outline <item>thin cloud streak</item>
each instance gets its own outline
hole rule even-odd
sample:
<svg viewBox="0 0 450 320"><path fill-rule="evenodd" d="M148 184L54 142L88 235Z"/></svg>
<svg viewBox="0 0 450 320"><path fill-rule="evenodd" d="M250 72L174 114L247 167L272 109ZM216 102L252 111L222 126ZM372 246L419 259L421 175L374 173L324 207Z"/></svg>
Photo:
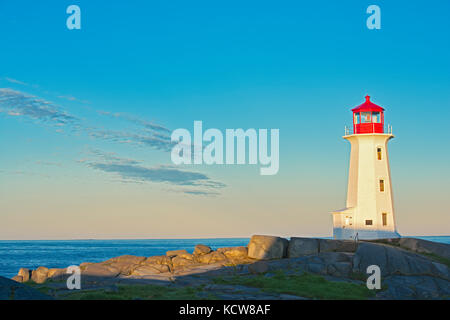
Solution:
<svg viewBox="0 0 450 320"><path fill-rule="evenodd" d="M213 181L206 175L201 173L181 170L176 168L163 166L155 167L146 167L139 165L115 163L89 163L88 166L95 169L110 173L114 173L126 180L141 182L164 182L181 186L192 186L214 188L222 188L226 185L222 183Z"/></svg>
<svg viewBox="0 0 450 320"><path fill-rule="evenodd" d="M123 119L134 123L142 126L148 129L149 129L162 132L170 133L171 131L163 126L154 123L149 121L145 120L139 118L128 114L122 113L114 113L103 111L98 111L99 114L102 115L120 119Z"/></svg>
<svg viewBox="0 0 450 320"><path fill-rule="evenodd" d="M90 149L82 153L86 158L77 161L90 168L111 174L120 179L115 181L126 183L165 183L179 187L191 187L172 190L169 191L194 195L213 196L221 194L217 191L227 186L223 183L213 180L207 175L202 173L183 170L172 165L161 165L153 167L148 167L143 165L141 160L137 160L121 157L113 152L106 152L96 149Z"/></svg>
<svg viewBox="0 0 450 320"><path fill-rule="evenodd" d="M59 126L74 124L80 120L77 117L73 116L62 110L56 105L49 101L18 91L7 88L0 88L0 112L14 117L23 116L35 120L40 121L54 125Z"/></svg>
<svg viewBox="0 0 450 320"><path fill-rule="evenodd" d="M19 91L8 88L0 88L0 112L9 116L16 117L25 117L40 122L56 126L65 126L70 125L73 131L79 133L84 133L93 138L120 143L128 143L150 147L159 150L170 152L173 145L169 135L170 130L163 126L128 115L122 114L111 114L107 112L103 112L103 114L126 119L143 126L146 131L136 132L131 132L119 131L108 129L101 129L83 124L79 118L64 111L58 106L50 101Z"/></svg>
<svg viewBox="0 0 450 320"><path fill-rule="evenodd" d="M169 137L167 137L150 133L146 134L142 133L133 133L121 131L109 130L103 130L95 128L90 128L87 130L89 136L93 138L120 143L126 143L139 145L152 147L152 148L163 151L170 152L173 145Z"/></svg>

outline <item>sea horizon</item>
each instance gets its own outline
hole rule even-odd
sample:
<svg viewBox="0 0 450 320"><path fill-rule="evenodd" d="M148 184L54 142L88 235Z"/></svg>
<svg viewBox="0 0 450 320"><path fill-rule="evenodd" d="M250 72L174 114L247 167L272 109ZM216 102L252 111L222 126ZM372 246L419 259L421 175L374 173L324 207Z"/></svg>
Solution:
<svg viewBox="0 0 450 320"><path fill-rule="evenodd" d="M234 236L232 237L175 237L177 238L172 237L164 238L165 237L147 238L59 238L51 239L47 238L39 239L34 238L32 239L0 239L0 242L11 241L85 241L108 240L170 240L187 240L220 239L250 239L251 236ZM450 233L449 235L405 235L400 237L405 238L421 238L419 239L429 238L450 237ZM300 236L304 238L332 239L332 236ZM288 239L292 237L284 236L279 236ZM291 236L294 237L301 237L299 236ZM265 233L260 235L266 235Z"/></svg>

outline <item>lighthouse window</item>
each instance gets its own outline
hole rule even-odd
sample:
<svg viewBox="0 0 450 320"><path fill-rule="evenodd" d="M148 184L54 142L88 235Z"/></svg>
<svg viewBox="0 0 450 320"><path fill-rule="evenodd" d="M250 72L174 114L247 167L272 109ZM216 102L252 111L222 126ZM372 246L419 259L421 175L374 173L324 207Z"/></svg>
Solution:
<svg viewBox="0 0 450 320"><path fill-rule="evenodd" d="M377 148L377 158L378 160L382 160L382 149L381 148Z"/></svg>
<svg viewBox="0 0 450 320"><path fill-rule="evenodd" d="M361 112L361 123L371 123L371 112Z"/></svg>
<svg viewBox="0 0 450 320"><path fill-rule="evenodd" d="M373 112L372 115L372 122L375 123L381 123L381 121L380 112Z"/></svg>
<svg viewBox="0 0 450 320"><path fill-rule="evenodd" d="M383 226L387 226L387 213L382 213L382 222Z"/></svg>
<svg viewBox="0 0 450 320"><path fill-rule="evenodd" d="M372 225L372 223L373 225L372 220L365 220L365 224L368 225Z"/></svg>
<svg viewBox="0 0 450 320"><path fill-rule="evenodd" d="M384 181L385 180L381 179L379 181L380 192L384 192L385 187L384 185Z"/></svg>

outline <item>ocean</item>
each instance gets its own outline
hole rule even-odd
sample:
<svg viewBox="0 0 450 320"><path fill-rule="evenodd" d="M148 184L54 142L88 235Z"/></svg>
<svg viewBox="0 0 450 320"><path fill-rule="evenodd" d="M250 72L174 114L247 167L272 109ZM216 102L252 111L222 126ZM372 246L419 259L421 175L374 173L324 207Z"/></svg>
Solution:
<svg viewBox="0 0 450 320"><path fill-rule="evenodd" d="M213 250L221 247L240 246L245 246L249 243L249 238L218 238L216 239L158 239L136 240L4 240L0 241L0 276L2 276L10 278L17 274L18 270L22 267L34 269L40 266L45 266L51 268L62 268L71 265L78 265L83 262L100 262L118 256L127 254L131 255L144 256L164 255L166 251L170 250L185 249L189 252L193 251L196 244L204 244L210 246ZM417 238L450 244L450 236L422 236Z"/></svg>

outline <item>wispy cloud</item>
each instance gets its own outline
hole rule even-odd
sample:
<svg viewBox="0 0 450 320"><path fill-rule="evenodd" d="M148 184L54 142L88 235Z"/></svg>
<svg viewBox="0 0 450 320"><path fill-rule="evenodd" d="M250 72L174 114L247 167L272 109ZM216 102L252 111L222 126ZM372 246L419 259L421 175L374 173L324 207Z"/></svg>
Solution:
<svg viewBox="0 0 450 320"><path fill-rule="evenodd" d="M163 166L151 167L146 167L141 165L114 163L89 163L88 166L95 169L119 175L122 179L139 182L164 182L181 186L192 186L214 188L223 188L225 185L219 182L213 181L206 175L202 173L187 171L172 167Z"/></svg>
<svg viewBox="0 0 450 320"><path fill-rule="evenodd" d="M143 130L137 130L133 132L114 130L108 128L104 129L89 126L82 122L79 118L64 111L54 103L45 99L19 91L8 88L0 88L0 113L15 117L25 117L37 121L57 126L72 125L74 131L80 133L84 133L93 138L105 140L118 143L127 143L150 147L159 150L166 151L170 151L173 145L170 138L170 130L164 126L128 115L120 113L112 114L103 111L101 114L128 120L140 125L144 127Z"/></svg>
<svg viewBox="0 0 450 320"><path fill-rule="evenodd" d="M103 130L95 128L90 128L88 133L91 137L119 143L127 143L134 144L151 147L155 149L166 151L170 151L173 145L169 136L160 135L152 132L144 133L143 132L137 133L121 131L109 130Z"/></svg>
<svg viewBox="0 0 450 320"><path fill-rule="evenodd" d="M182 192L186 194L196 195L203 196L216 196L220 194L220 193L212 191L206 191L188 190L183 190Z"/></svg>
<svg viewBox="0 0 450 320"><path fill-rule="evenodd" d="M33 120L37 123L43 123L60 127L68 125L72 133L84 133L92 138L119 143L139 145L167 152L171 150L175 142L171 141L169 129L161 125L123 113L117 113L101 112L102 115L133 122L140 127L135 130L127 131L93 127L86 125L85 120L70 114L51 101L9 88L0 88L0 113L15 117L24 117ZM206 196L219 194L218 190L225 187L223 183L215 181L205 174L186 170L168 165L163 165L150 167L143 165L142 161L120 157L114 153L91 149L87 157L77 161L93 169L105 172L125 183L131 182L138 183L163 183L178 187L175 191L193 195L202 195ZM42 165L58 165L55 163L35 162Z"/></svg>
<svg viewBox="0 0 450 320"><path fill-rule="evenodd" d="M128 114L122 113L114 113L102 111L98 111L99 114L102 115L125 120L130 121L134 123L142 126L148 129L149 129L161 132L170 133L171 131L167 128L161 125L145 120L142 119Z"/></svg>
<svg viewBox="0 0 450 320"><path fill-rule="evenodd" d="M4 79L9 82L15 84L23 85L24 86L28 86L28 84L22 81L7 77L4 78Z"/></svg>
<svg viewBox="0 0 450 320"><path fill-rule="evenodd" d="M7 88L0 88L0 112L12 116L23 116L31 119L48 123L59 126L76 123L78 120L76 117L69 114L53 103L44 99L18 91Z"/></svg>
<svg viewBox="0 0 450 320"><path fill-rule="evenodd" d="M94 163L89 165L93 168L108 172L116 173L120 176L125 179L141 181L164 182L169 182L175 184L179 184L183 185L188 184L192 184L198 180L204 180L208 178L201 174L186 172L182 172L176 169L158 168L149 168L137 165L121 164Z"/></svg>
<svg viewBox="0 0 450 320"><path fill-rule="evenodd" d="M213 180L205 174L181 169L171 165L162 165L151 167L146 166L141 163L143 161L119 157L116 153L110 152L104 152L97 149L91 149L84 153L87 157L77 161L93 169L112 174L114 178L120 178L119 182L150 183L165 183L176 186L183 187L192 187L188 189L182 188L174 191L187 194L196 195L219 195L218 190L227 186L220 182Z"/></svg>
<svg viewBox="0 0 450 320"><path fill-rule="evenodd" d="M142 163L142 160L137 160L126 158L120 157L114 152L108 152L102 151L98 149L89 148L81 153L86 157L77 162L84 163L88 163L97 161L101 161L111 163L128 164L132 165Z"/></svg>

